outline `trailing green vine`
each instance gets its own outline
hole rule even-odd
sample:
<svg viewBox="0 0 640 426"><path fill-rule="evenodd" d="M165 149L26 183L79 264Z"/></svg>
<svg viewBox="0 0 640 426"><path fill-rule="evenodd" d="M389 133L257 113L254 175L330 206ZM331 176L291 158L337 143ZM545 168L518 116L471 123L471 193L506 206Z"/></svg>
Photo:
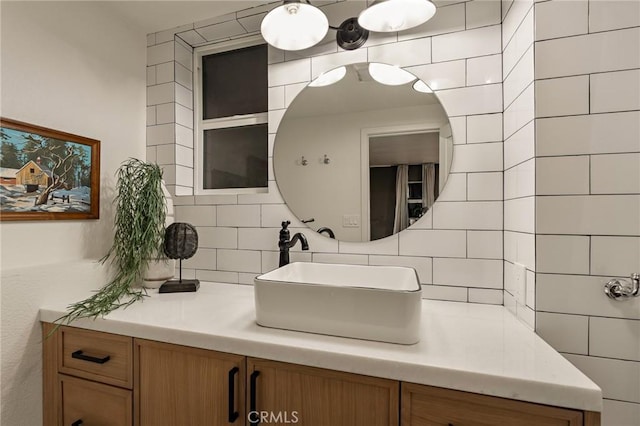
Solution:
<svg viewBox="0 0 640 426"><path fill-rule="evenodd" d="M142 272L151 259L158 259L161 254L165 228L166 205L162 187L162 169L157 165L130 158L121 165L117 172L116 196L114 200L115 205L114 242L106 255L99 261L103 264L109 262L114 268L114 277L93 295L81 301L69 305L68 313L56 320L57 326L82 318L95 318L106 315L117 308L127 307L146 296L146 291L136 286L142 278Z"/></svg>

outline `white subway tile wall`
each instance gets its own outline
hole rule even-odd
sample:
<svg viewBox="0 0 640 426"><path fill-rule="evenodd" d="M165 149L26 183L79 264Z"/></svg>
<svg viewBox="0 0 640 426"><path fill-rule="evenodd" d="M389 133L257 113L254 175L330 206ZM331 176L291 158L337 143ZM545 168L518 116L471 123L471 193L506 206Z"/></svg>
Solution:
<svg viewBox="0 0 640 426"><path fill-rule="evenodd" d="M621 425L628 425L632 426L637 424L640 417L640 404L635 404L606 399L604 401L604 409L602 415L602 425L618 426Z"/></svg>
<svg viewBox="0 0 640 426"><path fill-rule="evenodd" d="M589 318L584 316L539 312L536 316L536 332L557 350L566 353L588 355L589 345L588 331L589 329Z"/></svg>
<svg viewBox="0 0 640 426"><path fill-rule="evenodd" d="M535 31L535 37L536 41L585 34L588 32L588 16L589 10L587 1L550 1L536 4L535 9L536 26Z"/></svg>
<svg viewBox="0 0 640 426"><path fill-rule="evenodd" d="M468 200L472 201L479 200L490 200L501 201L503 198L503 174L499 172L491 172L487 173L467 173L467 192Z"/></svg>
<svg viewBox="0 0 640 426"><path fill-rule="evenodd" d="M590 188L590 182L589 178L590 168L590 157L585 155L579 156L545 157L537 157L536 162L537 171L536 174L536 187L537 195L555 195L572 194L576 195L589 194Z"/></svg>
<svg viewBox="0 0 640 426"><path fill-rule="evenodd" d="M466 132L467 138L467 143L501 142L503 133L502 124L502 116L501 112L496 114L480 115L469 116L466 120L467 125Z"/></svg>
<svg viewBox="0 0 640 426"><path fill-rule="evenodd" d="M532 0L515 0L510 4L503 21L502 39L504 88L503 94L504 112L503 128L504 142L503 168L504 172L504 231L503 240L504 250L503 265L505 306L523 322L532 328L536 327L532 312L535 305L535 298L525 298L524 303L515 299L515 285L516 279L515 262L524 265L527 271L526 275L525 290L527 294L535 294L535 188L535 174L534 93L534 4Z"/></svg>
<svg viewBox="0 0 640 426"><path fill-rule="evenodd" d="M591 236L591 254L590 273L596 275L609 275L616 276L622 271L636 271L640 270L640 237L619 237Z"/></svg>
<svg viewBox="0 0 640 426"><path fill-rule="evenodd" d="M338 242L307 230L289 210L279 194L270 164L268 194L193 196L193 180L187 176L193 165L193 122L188 113L193 109L192 47L257 33L260 20L274 3L148 35L147 158L164 166L168 187L175 195L177 219L195 223L201 235L201 253L190 260L184 275L204 280L251 284L256 274L278 267L277 232L283 219L292 221L291 231L306 233L311 251L291 250L292 260L415 267L427 298L477 303L502 304L570 359L605 390L604 426L633 425L640 417L640 331L640 299L619 303L606 299L601 289L607 280L640 271L640 63L640 2L619 0L534 1L530 0L474 1L439 1L436 17L421 26L401 33L373 34L363 48L352 52L339 50L330 36L317 46L298 53L269 49L269 152L271 157L277 128L287 108L312 77L338 64L375 60L398 63L425 80L436 91L451 118L455 148L453 174L434 208L409 230L371 245ZM359 2L339 2L322 6L332 21L357 14ZM515 262L527 268L525 304L514 298Z"/></svg>
<svg viewBox="0 0 640 426"><path fill-rule="evenodd" d="M318 45L302 52L284 52L269 48L269 108L270 158L278 125L290 103L314 76L341 64L371 61L387 62L405 67L433 86L450 116L456 147L453 171L440 202L411 229L389 238L367 244L338 242L310 231L291 213L280 195L270 166L268 194L193 196L193 178L186 177L193 167L193 109L192 47L255 33L262 17L273 5L262 6L188 25L149 36L148 81L149 88L148 157L162 164L169 178L167 184L176 197L177 219L195 224L201 236L201 248L208 251L191 261L189 268L200 279L250 284L255 274L278 267L277 239L282 220L291 220L290 232L305 232L311 251L303 253L298 245L291 252L292 260L382 265L404 265L414 267L426 289L424 297L480 303L502 304L502 268L503 190L501 1L441 2L435 18L412 30L396 34L372 36L365 46L355 51L338 50L332 35ZM332 22L356 15L363 6L362 2L339 2L322 6Z"/></svg>
<svg viewBox="0 0 640 426"><path fill-rule="evenodd" d="M589 113L589 76L578 76L574 77L569 77L541 80L536 82L535 87L535 100L536 118L564 116L565 115L580 115Z"/></svg>
<svg viewBox="0 0 640 426"><path fill-rule="evenodd" d="M640 268L640 2L619 0L544 1L535 5L536 215L537 268L536 273L536 331L602 388L605 399L602 426L632 426L640 423L640 298L619 302L608 299L603 292L604 284L612 278L625 278ZM511 150L506 140L505 151Z"/></svg>

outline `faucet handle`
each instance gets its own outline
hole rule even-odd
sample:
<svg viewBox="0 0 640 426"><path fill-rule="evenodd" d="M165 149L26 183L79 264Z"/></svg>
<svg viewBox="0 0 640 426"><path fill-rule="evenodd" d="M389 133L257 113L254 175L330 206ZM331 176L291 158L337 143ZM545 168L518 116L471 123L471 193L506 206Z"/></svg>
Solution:
<svg viewBox="0 0 640 426"><path fill-rule="evenodd" d="M283 230L286 230L288 226L291 222L287 220L288 221L282 221L281 225Z"/></svg>

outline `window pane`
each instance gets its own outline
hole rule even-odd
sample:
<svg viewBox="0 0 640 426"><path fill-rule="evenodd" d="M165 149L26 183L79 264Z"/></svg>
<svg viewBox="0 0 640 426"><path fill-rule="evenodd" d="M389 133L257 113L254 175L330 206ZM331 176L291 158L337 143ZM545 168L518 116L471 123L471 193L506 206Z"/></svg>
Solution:
<svg viewBox="0 0 640 426"><path fill-rule="evenodd" d="M203 189L246 188L267 187L268 175L268 134L267 123L258 125L207 130L204 131L203 150L204 169L203 176Z"/></svg>
<svg viewBox="0 0 640 426"><path fill-rule="evenodd" d="M203 95L203 119L208 119L266 112L268 108L267 53L267 45L260 45L241 49L204 56L202 57Z"/></svg>

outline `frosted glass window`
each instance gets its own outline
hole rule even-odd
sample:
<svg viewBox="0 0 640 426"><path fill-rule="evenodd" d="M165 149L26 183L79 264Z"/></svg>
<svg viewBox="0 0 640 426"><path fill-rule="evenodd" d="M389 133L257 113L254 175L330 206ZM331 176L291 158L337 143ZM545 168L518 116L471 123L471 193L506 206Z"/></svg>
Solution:
<svg viewBox="0 0 640 426"><path fill-rule="evenodd" d="M268 173L268 134L267 123L258 125L204 130L203 157L204 161L203 184L203 189L246 188L254 188L267 187Z"/></svg>

